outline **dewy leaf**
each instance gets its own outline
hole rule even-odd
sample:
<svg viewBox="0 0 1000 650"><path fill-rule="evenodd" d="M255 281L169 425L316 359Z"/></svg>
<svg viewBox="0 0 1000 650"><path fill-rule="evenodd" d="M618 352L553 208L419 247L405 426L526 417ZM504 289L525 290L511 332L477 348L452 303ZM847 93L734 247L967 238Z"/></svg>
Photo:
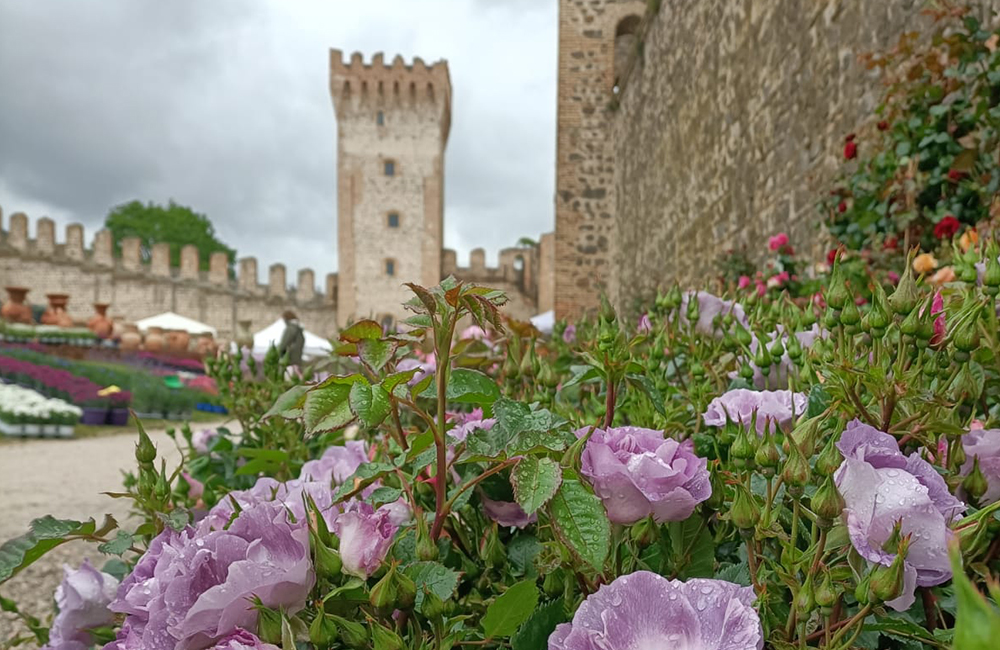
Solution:
<svg viewBox="0 0 1000 650"><path fill-rule="evenodd" d="M287 419L290 419L302 417L306 394L310 387L306 385L298 385L293 387L278 397L274 404L263 416L264 419L275 416L280 416Z"/></svg>
<svg viewBox="0 0 1000 650"><path fill-rule="evenodd" d="M479 430L470 435L467 440L467 458L495 458L507 449L522 450L526 447L521 444L521 438L526 436L531 438L528 448L533 448L543 439L550 436L555 429L564 425L565 421L544 409L532 410L525 404L508 399L500 396L493 405L494 414L498 422L489 430ZM561 444L562 440L553 435L552 438ZM564 447L553 447L559 449Z"/></svg>
<svg viewBox="0 0 1000 650"><path fill-rule="evenodd" d="M377 340L381 338L383 333L381 325L375 321L371 320L362 320L355 323L340 333L340 339L347 342L354 343L369 340Z"/></svg>
<svg viewBox="0 0 1000 650"><path fill-rule="evenodd" d="M467 368L455 368L450 371L446 391L446 396L449 401L482 405L492 404L501 394L495 380L476 370ZM426 386L419 397L431 399L436 398L437 393L436 383Z"/></svg>
<svg viewBox="0 0 1000 650"><path fill-rule="evenodd" d="M555 629L558 624L567 620L563 598L559 598L535 610L529 618L511 639L512 650L547 650L549 637Z"/></svg>
<svg viewBox="0 0 1000 650"><path fill-rule="evenodd" d="M751 584L748 564L744 563L739 564L731 564L722 568L715 574L714 579L730 582L743 586L750 586Z"/></svg>
<svg viewBox="0 0 1000 650"><path fill-rule="evenodd" d="M610 541L610 524L600 499L594 495L578 480L564 478L561 486L549 504L549 508L555 531L561 542L576 556L596 571L601 571L607 558Z"/></svg>
<svg viewBox="0 0 1000 650"><path fill-rule="evenodd" d="M86 522L71 520L60 520L48 515L41 518L33 520L28 533L9 540L0 545L0 583L2 583L41 557L50 550L63 543L73 536L84 536L93 535L98 527L92 518ZM114 519L108 516L102 528L103 535L111 531L115 525Z"/></svg>
<svg viewBox="0 0 1000 650"><path fill-rule="evenodd" d="M354 418L349 402L351 387L355 381L364 381L359 375L351 377L331 377L310 389L306 396L304 407L304 421L306 432L310 433L335 430L343 427L350 423Z"/></svg>
<svg viewBox="0 0 1000 650"><path fill-rule="evenodd" d="M362 423L369 427L377 426L389 413L391 406L388 393L379 385L370 385L365 382L358 382L353 385L350 390L349 400L351 409L358 417Z"/></svg>
<svg viewBox="0 0 1000 650"><path fill-rule="evenodd" d="M395 344L389 341L379 340L366 340L358 342L357 347L359 358L366 364L376 373L380 371L392 357L395 351Z"/></svg>
<svg viewBox="0 0 1000 650"><path fill-rule="evenodd" d="M489 606L482 620L483 630L487 638L507 637L514 633L530 616L538 603L539 593L534 580L524 580L513 585Z"/></svg>
<svg viewBox="0 0 1000 650"><path fill-rule="evenodd" d="M133 543L133 535L123 530L119 530L115 538L99 545L98 550L99 552L110 555L122 556L126 551L130 549Z"/></svg>
<svg viewBox="0 0 1000 650"><path fill-rule="evenodd" d="M660 391L656 388L652 380L644 374L627 375L627 380L629 384L636 388L646 396L656 411L661 415L666 415L664 407L664 398Z"/></svg>
<svg viewBox="0 0 1000 650"><path fill-rule="evenodd" d="M527 456L520 459L511 474L511 482L516 500L526 514L531 515L551 499L559 487L562 479L560 464L548 457Z"/></svg>
<svg viewBox="0 0 1000 650"><path fill-rule="evenodd" d="M448 600L454 593L458 584L460 573L448 568L437 562L416 562L405 568L404 573L413 580L416 586L416 597L415 606L419 610L422 605L425 596L424 587L443 601Z"/></svg>

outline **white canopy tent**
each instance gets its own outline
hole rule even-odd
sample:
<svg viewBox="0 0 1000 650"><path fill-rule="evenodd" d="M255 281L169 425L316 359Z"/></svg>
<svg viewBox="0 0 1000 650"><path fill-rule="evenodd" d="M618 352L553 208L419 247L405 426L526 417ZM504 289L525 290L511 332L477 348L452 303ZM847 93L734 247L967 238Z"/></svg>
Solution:
<svg viewBox="0 0 1000 650"><path fill-rule="evenodd" d="M555 322L555 318L554 311L551 310L532 317L530 320L533 326L544 334L551 334L553 330Z"/></svg>
<svg viewBox="0 0 1000 650"><path fill-rule="evenodd" d="M254 343L252 352L255 356L266 354L271 345L277 346L280 342L286 326L284 320L279 318L270 325L254 334ZM303 329L305 340L303 355L304 359L327 355L333 350L332 344L327 340L313 333Z"/></svg>
<svg viewBox="0 0 1000 650"><path fill-rule="evenodd" d="M213 337L217 337L217 330L211 326L175 313L168 311L154 316L137 321L136 325L140 331L147 331L151 328L157 327L166 330L182 330L194 335L206 333L210 333Z"/></svg>

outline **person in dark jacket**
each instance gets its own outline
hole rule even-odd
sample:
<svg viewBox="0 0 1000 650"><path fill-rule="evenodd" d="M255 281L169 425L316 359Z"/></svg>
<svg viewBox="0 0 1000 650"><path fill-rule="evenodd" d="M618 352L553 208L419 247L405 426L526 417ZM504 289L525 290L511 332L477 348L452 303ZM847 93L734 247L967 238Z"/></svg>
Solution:
<svg viewBox="0 0 1000 650"><path fill-rule="evenodd" d="M286 326L278 346L278 352L284 357L286 357L289 365L297 366L301 365L305 340L304 331L293 311L285 311L283 316Z"/></svg>

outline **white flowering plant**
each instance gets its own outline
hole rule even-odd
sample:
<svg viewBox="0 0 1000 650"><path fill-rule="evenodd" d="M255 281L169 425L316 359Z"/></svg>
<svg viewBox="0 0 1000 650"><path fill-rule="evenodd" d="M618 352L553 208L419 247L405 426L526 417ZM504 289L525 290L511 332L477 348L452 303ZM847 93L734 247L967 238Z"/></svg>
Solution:
<svg viewBox="0 0 1000 650"><path fill-rule="evenodd" d="M47 398L33 390L16 385L0 384L0 420L12 424L59 424L72 425L77 423L82 413L81 409L58 398Z"/></svg>

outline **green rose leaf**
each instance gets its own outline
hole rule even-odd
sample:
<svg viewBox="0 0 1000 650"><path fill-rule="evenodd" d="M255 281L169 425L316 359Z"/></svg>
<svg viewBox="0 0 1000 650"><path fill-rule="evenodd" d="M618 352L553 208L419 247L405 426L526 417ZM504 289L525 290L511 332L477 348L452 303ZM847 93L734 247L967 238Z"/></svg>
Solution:
<svg viewBox="0 0 1000 650"><path fill-rule="evenodd" d="M347 342L356 343L363 341L377 340L381 338L383 333L381 325L375 321L371 320L362 320L355 323L340 333L340 339Z"/></svg>
<svg viewBox="0 0 1000 650"><path fill-rule="evenodd" d="M600 499L590 492L578 479L564 479L561 486L549 504L549 508L555 531L561 542L577 557L596 571L601 571L607 557L610 541L610 524Z"/></svg>
<svg viewBox="0 0 1000 650"><path fill-rule="evenodd" d="M365 382L359 382L351 385L349 400L351 409L358 417L361 422L369 427L377 426L389 413L391 405L388 393L379 385L370 385Z"/></svg>
<svg viewBox="0 0 1000 650"><path fill-rule="evenodd" d="M567 620L563 598L561 597L538 608L520 628L511 639L512 650L546 650L548 639L558 624Z"/></svg>
<svg viewBox="0 0 1000 650"><path fill-rule="evenodd" d="M526 514L531 515L551 499L558 489L562 479L561 469L558 463L548 457L528 456L521 459L515 467L511 474L511 482L516 500Z"/></svg>
<svg viewBox="0 0 1000 650"><path fill-rule="evenodd" d="M489 606L482 620L483 630L487 638L507 637L514 633L532 614L539 600L539 593L534 580L524 580L513 585Z"/></svg>
<svg viewBox="0 0 1000 650"><path fill-rule="evenodd" d="M448 568L437 562L424 561L411 564L403 572L416 584L416 594L415 607L419 610L422 606L425 595L424 587L443 601L448 600L455 593L461 573Z"/></svg>
<svg viewBox="0 0 1000 650"><path fill-rule="evenodd" d="M292 419L302 417L304 413L303 408L307 393L310 387L306 385L298 385L290 389L277 398L275 404L263 415L264 419L275 416L279 416L288 419Z"/></svg>
<svg viewBox="0 0 1000 650"><path fill-rule="evenodd" d="M330 377L308 391L304 404L304 421L306 432L311 433L336 430L349 424L354 418L349 401L352 385L357 382L365 380L361 377L356 375L348 377Z"/></svg>
<svg viewBox="0 0 1000 650"><path fill-rule="evenodd" d="M7 541L0 546L0 583L4 582L37 560L50 550L76 537L104 536L117 527L117 521L112 517L106 514L104 522L99 530L94 519L83 522L72 520L61 520L48 515L32 521L28 533Z"/></svg>

